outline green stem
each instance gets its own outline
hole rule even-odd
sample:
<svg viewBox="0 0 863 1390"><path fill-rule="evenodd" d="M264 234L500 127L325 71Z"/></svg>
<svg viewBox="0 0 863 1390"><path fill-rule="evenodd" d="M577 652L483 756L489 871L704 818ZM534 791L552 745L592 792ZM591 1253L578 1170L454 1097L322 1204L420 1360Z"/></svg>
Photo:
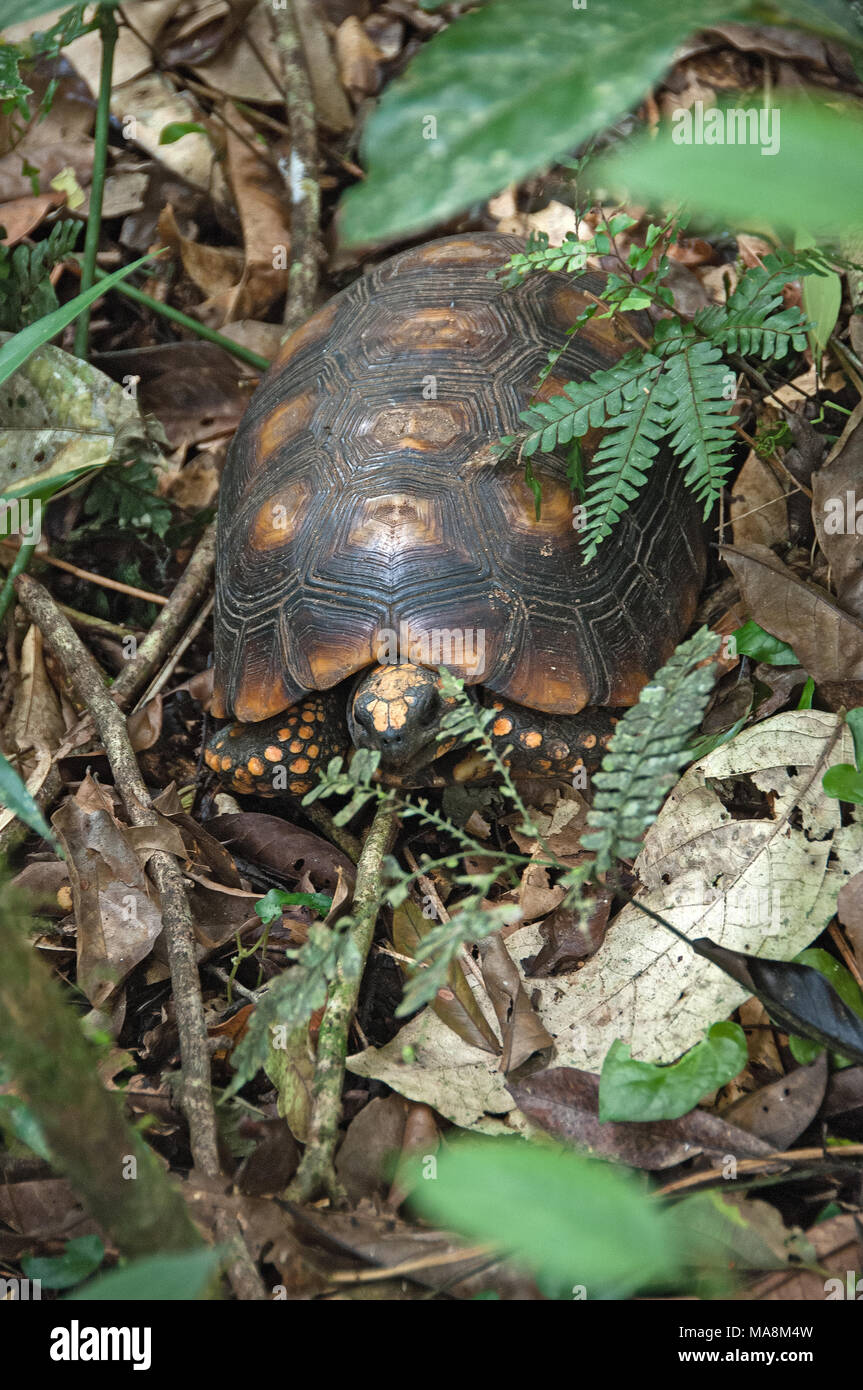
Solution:
<svg viewBox="0 0 863 1390"><path fill-rule="evenodd" d="M270 360L224 336L178 310L157 300L125 282L120 282L113 287L129 298L165 318L188 330L200 338L214 343L257 370L264 372L270 367ZM97 267L95 274L97 280L108 278L107 273Z"/></svg>
<svg viewBox="0 0 863 1390"><path fill-rule="evenodd" d="M17 577L26 567L36 548L37 541L24 543L20 546L0 592L0 623L2 623L14 593L14 582Z"/></svg>
<svg viewBox="0 0 863 1390"><path fill-rule="evenodd" d="M90 202L82 264L81 288L84 292L94 284L100 230L106 165L114 52L118 32L113 10L103 6L98 13L102 50L99 93L94 134L94 160L90 192ZM78 318L75 329L74 352L79 358L86 359L88 346L90 311L88 307Z"/></svg>

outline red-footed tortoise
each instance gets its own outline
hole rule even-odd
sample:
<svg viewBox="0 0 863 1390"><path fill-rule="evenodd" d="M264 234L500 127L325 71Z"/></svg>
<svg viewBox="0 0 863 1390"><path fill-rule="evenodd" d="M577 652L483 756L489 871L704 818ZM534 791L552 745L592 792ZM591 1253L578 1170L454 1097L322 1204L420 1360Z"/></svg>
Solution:
<svg viewBox="0 0 863 1390"><path fill-rule="evenodd" d="M705 540L699 513L673 460L658 456L648 482L589 565L583 565L564 457L549 454L533 462L542 491L540 517L519 459L500 460L490 446L521 428L518 414L535 395L539 372L587 301L579 290L600 291L599 278L540 274L507 291L488 275L523 244L507 236L480 234L446 238L396 255L335 297L286 342L257 390L233 440L221 486L216 594L214 715L239 721L214 735L206 761L237 792L306 794L329 758L354 746L379 749L383 774L414 784L438 780L428 764L450 752L448 775L466 780L476 764L436 738L445 708L438 667L446 666L498 712L491 730L516 773L567 775L598 758L613 726L612 708L630 705L692 620L704 572ZM540 397L612 363L628 348L609 320L595 318L569 340Z"/></svg>

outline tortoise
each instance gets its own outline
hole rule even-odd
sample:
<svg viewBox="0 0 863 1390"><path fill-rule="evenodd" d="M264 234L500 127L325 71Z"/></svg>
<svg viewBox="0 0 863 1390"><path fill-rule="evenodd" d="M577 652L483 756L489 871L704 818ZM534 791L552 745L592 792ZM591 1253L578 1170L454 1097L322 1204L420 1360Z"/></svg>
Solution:
<svg viewBox="0 0 863 1390"><path fill-rule="evenodd" d="M610 319L594 318L570 338L565 332L603 281L543 272L506 291L491 274L525 244L511 235L471 234L437 240L394 256L342 291L287 340L253 396L230 447L219 500L213 715L236 720L212 738L205 760L234 791L303 797L331 756L364 747L380 751L380 776L407 786L476 778L478 759L439 734L441 717L454 700L441 689L440 666L464 680L467 689L495 711L490 733L516 775L567 776L598 761L621 708L630 705L691 622L705 573L705 538L700 512L672 458L658 454L648 481L591 561L584 566L564 452L544 456L534 471L541 488L540 516L521 461L493 450L498 439L519 429L519 411L618 359L629 345ZM539 372L563 346L563 353L537 393ZM583 440L588 460L597 438Z"/></svg>

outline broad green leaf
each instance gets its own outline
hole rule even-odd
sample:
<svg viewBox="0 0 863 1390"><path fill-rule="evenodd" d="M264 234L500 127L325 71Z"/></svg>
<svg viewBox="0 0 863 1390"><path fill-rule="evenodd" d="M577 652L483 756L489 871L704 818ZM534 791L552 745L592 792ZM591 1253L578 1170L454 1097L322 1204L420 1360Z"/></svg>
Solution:
<svg viewBox="0 0 863 1390"><path fill-rule="evenodd" d="M133 273L153 257L148 254L106 277L56 310L20 331L5 343L0 351L0 384L6 381L41 346L47 343L80 314L115 285Z"/></svg>
<svg viewBox="0 0 863 1390"><path fill-rule="evenodd" d="M662 1066L632 1058L630 1046L620 1040L615 1041L607 1053L602 1069L599 1096L599 1117L601 1121L651 1121L675 1119L689 1113L705 1095L725 1084L742 1071L747 1061L747 1047L743 1030L733 1022L718 1022L709 1029L705 1038L670 1066Z"/></svg>
<svg viewBox="0 0 863 1390"><path fill-rule="evenodd" d="M45 820L41 810L19 775L5 757L0 753L0 803L14 813L16 817L46 840L60 857L63 857L61 848L53 832Z"/></svg>
<svg viewBox="0 0 863 1390"><path fill-rule="evenodd" d="M822 779L822 787L827 795L852 804L863 804L863 772L859 771L851 764L844 763L835 765L827 770Z"/></svg>
<svg viewBox="0 0 863 1390"><path fill-rule="evenodd" d="M828 952L820 948L808 948L795 957L796 963L810 966L824 975L843 1002L859 1016L863 1018L863 992L847 968ZM823 1049L819 1043L795 1034L789 1034L789 1044L792 1054L799 1063L808 1066ZM831 1053L835 1064L846 1066L852 1064L839 1054Z"/></svg>
<svg viewBox="0 0 863 1390"><path fill-rule="evenodd" d="M805 314L811 325L809 336L811 350L819 369L822 354L837 323L842 297L842 281L838 274L832 270L824 274L805 277L802 281L802 298ZM795 240L796 247L815 246L815 239L807 234L799 234Z"/></svg>
<svg viewBox="0 0 863 1390"><path fill-rule="evenodd" d="M455 1141L437 1160L436 1175L418 1181L411 1198L423 1215L475 1239L489 1241L516 1257L542 1277L544 1284L569 1292L573 1286L584 1286L589 1299L606 1296L625 1297L629 1292L672 1277L677 1263L674 1245L662 1210L625 1171L576 1155L516 1139Z"/></svg>
<svg viewBox="0 0 863 1390"><path fill-rule="evenodd" d="M595 176L618 194L650 200L679 201L722 224L743 228L758 226L802 228L819 237L837 238L843 229L853 229L863 223L863 113L856 104L836 100L832 105L784 101L772 112L778 119L778 149L772 154L763 153L760 143L683 143L684 128L664 129L656 139L638 139L596 168Z"/></svg>
<svg viewBox="0 0 863 1390"><path fill-rule="evenodd" d="M0 498L46 499L80 475L107 464L123 443L133 455L147 449L146 430L136 401L125 394L121 386L88 363L48 343L32 353L15 374L0 386Z"/></svg>
<svg viewBox="0 0 863 1390"><path fill-rule="evenodd" d="M583 9L574 8L571 0L500 0L458 19L417 53L404 76L390 85L369 122L361 151L370 176L346 196L341 234L348 243L386 239L439 222L567 153L636 104L670 65L678 43L713 20L729 20L745 11L743 0L681 0L674 5L637 0L593 0Z"/></svg>
<svg viewBox="0 0 863 1390"><path fill-rule="evenodd" d="M737 629L731 636L736 654L748 657L755 661L774 666L798 665L799 661L791 647L767 632L751 619Z"/></svg>
<svg viewBox="0 0 863 1390"><path fill-rule="evenodd" d="M223 1253L217 1247L138 1259L125 1266L100 1277L69 1296L67 1301L187 1301L202 1298L223 1257Z"/></svg>

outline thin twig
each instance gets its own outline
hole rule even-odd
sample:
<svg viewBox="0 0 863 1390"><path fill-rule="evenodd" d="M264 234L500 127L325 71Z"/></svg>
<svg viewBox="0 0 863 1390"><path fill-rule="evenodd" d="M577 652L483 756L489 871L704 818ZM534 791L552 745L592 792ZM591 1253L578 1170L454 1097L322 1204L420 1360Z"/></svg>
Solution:
<svg viewBox="0 0 863 1390"><path fill-rule="evenodd" d="M320 201L316 123L313 97L294 8L294 0L288 0L284 7L271 9L271 21L282 68L286 107L291 138L290 162L279 161L280 171L289 191L291 203L291 259L287 298L283 321L289 334L301 326L312 312L317 291L320 257L319 231Z"/></svg>
<svg viewBox="0 0 863 1390"><path fill-rule="evenodd" d="M81 568L69 562L61 560L47 553L38 553L36 558L55 568L62 570L86 582L161 606L167 605L168 599L152 592L123 583ZM0 546L18 552L19 557L26 549L28 554L23 563L26 564L35 547L31 544L19 547L13 542L3 539ZM13 564L13 571L19 572L21 567L16 570Z"/></svg>
<svg viewBox="0 0 863 1390"><path fill-rule="evenodd" d="M152 677L157 668L163 663L195 610L209 589L215 565L216 526L214 521L204 531L183 573L149 633L140 643L134 656L127 664L112 686L111 695L121 709L125 709Z"/></svg>
<svg viewBox="0 0 863 1390"><path fill-rule="evenodd" d="M397 826L397 805L389 798L380 802L360 856L354 895L354 919L350 934L361 963L357 973L348 978L341 973L331 986L320 1028L312 1096L312 1111L306 1148L297 1173L287 1193L289 1200L305 1203L323 1193L335 1203L344 1202L345 1194L335 1173L334 1159L342 1106L342 1097L350 1022L356 1008L364 969L376 926L383 860Z"/></svg>

